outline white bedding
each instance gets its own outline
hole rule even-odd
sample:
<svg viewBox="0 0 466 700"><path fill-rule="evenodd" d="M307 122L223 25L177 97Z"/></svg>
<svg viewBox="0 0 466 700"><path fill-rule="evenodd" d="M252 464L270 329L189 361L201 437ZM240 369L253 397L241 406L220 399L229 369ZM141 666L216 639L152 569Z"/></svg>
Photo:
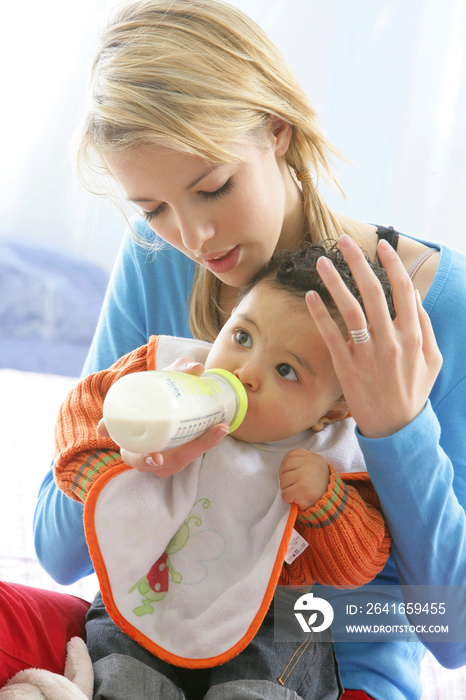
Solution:
<svg viewBox="0 0 466 700"><path fill-rule="evenodd" d="M37 561L34 550L32 530L33 513L40 484L50 465L53 453L53 429L56 416L62 400L77 380L69 377L5 369L0 369L0 412L3 492L0 520L1 545L0 552L0 580L16 582L46 589L71 593L88 600L92 600L98 587L97 579L94 575L68 587L59 585L50 578ZM454 671L443 669L429 653L423 662L422 673L424 692L422 700L466 700L466 668Z"/></svg>
<svg viewBox="0 0 466 700"><path fill-rule="evenodd" d="M53 455L53 432L55 420L62 400L77 380L69 377L4 369L0 369L0 412L3 496L0 517L1 548L0 553L0 579L51 590L71 593L91 601L98 589L97 577L92 576L70 586L60 586L43 570L36 558L33 541L32 524L35 505L40 484L50 465Z"/></svg>

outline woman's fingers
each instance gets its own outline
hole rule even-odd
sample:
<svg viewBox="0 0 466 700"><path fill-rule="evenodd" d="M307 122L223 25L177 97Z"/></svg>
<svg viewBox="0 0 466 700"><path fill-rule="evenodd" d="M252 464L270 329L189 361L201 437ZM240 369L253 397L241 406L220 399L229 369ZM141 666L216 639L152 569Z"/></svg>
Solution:
<svg viewBox="0 0 466 700"><path fill-rule="evenodd" d="M110 437L104 421L105 420L101 419L98 424L97 428L97 432L103 437Z"/></svg>
<svg viewBox="0 0 466 700"><path fill-rule="evenodd" d="M219 424L208 429L205 433L194 440L167 451L159 453L154 453L147 455L143 455L121 450L121 456L125 464L140 471L151 472L163 477L167 477L172 475L183 469L189 464L220 443L223 438L228 434L229 430L228 424Z"/></svg>
<svg viewBox="0 0 466 700"><path fill-rule="evenodd" d="M207 431L197 438L189 442L162 453L155 453L146 457L145 462L146 466L153 467L148 470L155 472L159 476L168 476L182 470L189 464L220 443L229 431L229 425L224 423L209 427Z"/></svg>
<svg viewBox="0 0 466 700"><path fill-rule="evenodd" d="M163 477L167 477L180 471L189 464L220 443L229 431L229 424L223 423L211 427L199 437L178 447L162 452L157 452L150 454L138 454L121 449L121 457L127 465L140 471L151 472ZM203 364L192 360L188 357L182 357L174 361L166 370L182 372L198 376L202 375L205 369ZM102 419L98 425L98 433L105 437L110 436Z"/></svg>
<svg viewBox="0 0 466 700"><path fill-rule="evenodd" d="M367 321L363 309L329 260L319 259L318 271L339 309L350 338L331 317L318 294L311 292L307 294L306 300L312 317L327 344L342 391L362 434L371 438L383 437L392 434L411 422L424 406L441 366L442 360L428 316L398 256L385 241L379 243L379 256L385 268L393 290L396 318L392 322L383 288L358 246L345 235L341 241L340 249L351 271L361 294L370 327L368 335L364 333ZM361 331L361 337L351 338L351 331Z"/></svg>
<svg viewBox="0 0 466 700"><path fill-rule="evenodd" d="M331 295L344 320L346 326L348 330L355 330L363 328L367 325L366 317L364 312L357 300L349 290L334 267L331 261L324 257L320 257L317 263L317 270Z"/></svg>
<svg viewBox="0 0 466 700"><path fill-rule="evenodd" d="M416 289L415 297L418 315L422 336L422 348L424 357L432 378L432 387L443 363L443 358L437 343L429 316L423 306L419 292Z"/></svg>
<svg viewBox="0 0 466 700"><path fill-rule="evenodd" d="M381 240L378 245L377 249L380 260L386 272L392 288L392 294L397 320L397 325L407 325L412 328L417 325L418 314L414 288L407 272L399 256L390 244L386 240Z"/></svg>
<svg viewBox="0 0 466 700"><path fill-rule="evenodd" d="M360 292L364 307L363 309L346 285L329 260L322 258L318 261L317 269L342 316L348 331L362 331L369 323L371 330L371 336L379 341L380 346L388 341L393 326L384 290L358 245L347 234L340 238L339 248L347 263ZM381 240L378 245L378 252L392 289L393 300L397 317L396 326L410 329L412 335L419 334L418 317L412 283L397 253L387 241Z"/></svg>
<svg viewBox="0 0 466 700"><path fill-rule="evenodd" d="M340 238L339 248L349 267L353 277L357 285L363 301L367 322L370 326L372 337L384 343L393 328L385 293L380 282L370 267L364 254L357 244L349 236L345 235ZM398 262L402 271L406 276L409 284L411 284L398 256L388 243L384 241L381 247L385 250L385 243L391 250L386 252L393 267ZM346 288L346 294L352 296L351 292ZM348 330L353 330L352 326L347 323ZM343 318L348 321L343 313ZM341 294L345 293L342 288ZM393 280L389 278L392 285ZM390 253L394 254L390 258ZM363 328L364 324L358 328Z"/></svg>
<svg viewBox="0 0 466 700"><path fill-rule="evenodd" d="M194 361L188 357L182 357L175 360L172 364L165 368L166 371L175 371L182 372L198 376L202 375L205 369L204 365L202 363Z"/></svg>
<svg viewBox="0 0 466 700"><path fill-rule="evenodd" d="M316 291L309 291L306 295L306 303L310 313L319 331L326 343L332 356L334 366L338 364L338 359L342 359L348 353L347 343L342 334L340 329L328 312L325 305Z"/></svg>

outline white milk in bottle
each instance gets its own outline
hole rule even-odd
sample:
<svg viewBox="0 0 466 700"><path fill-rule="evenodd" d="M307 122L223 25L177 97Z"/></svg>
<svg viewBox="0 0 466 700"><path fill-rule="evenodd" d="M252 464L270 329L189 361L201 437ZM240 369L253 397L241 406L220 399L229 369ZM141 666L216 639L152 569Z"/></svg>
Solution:
<svg viewBox="0 0 466 700"><path fill-rule="evenodd" d="M110 437L122 448L135 453L146 454L167 450L194 439L213 425L225 422L230 424L230 433L237 429L243 420L247 409L247 394L241 382L230 372L220 369L207 370L201 377L181 372L152 370L133 373L123 376L110 387L103 404L103 418Z"/></svg>

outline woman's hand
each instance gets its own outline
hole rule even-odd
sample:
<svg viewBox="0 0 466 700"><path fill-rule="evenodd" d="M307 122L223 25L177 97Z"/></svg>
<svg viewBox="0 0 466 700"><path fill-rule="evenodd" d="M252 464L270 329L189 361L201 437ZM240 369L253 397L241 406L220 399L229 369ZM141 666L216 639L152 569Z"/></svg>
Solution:
<svg viewBox="0 0 466 700"><path fill-rule="evenodd" d="M306 299L310 313L328 346L343 393L361 434L369 438L380 438L393 434L411 422L423 409L442 364L442 358L436 342L429 318L399 257L387 241L380 240L377 251L392 286L396 318L391 320L382 288L359 247L349 236L345 235L340 238L339 247L349 266L363 298L367 319L361 306L345 285L331 263L324 257L318 261L317 269L340 311L348 331L364 329L369 322L370 339L365 342L356 343L346 339L330 316L317 293L309 292Z"/></svg>
<svg viewBox="0 0 466 700"><path fill-rule="evenodd" d="M326 493L329 483L329 468L322 456L299 448L289 452L283 459L279 471L279 480L283 501L289 504L296 503L301 511L314 505Z"/></svg>
<svg viewBox="0 0 466 700"><path fill-rule="evenodd" d="M191 441L167 451L143 455L121 449L121 456L125 464L140 471L154 473L162 477L168 477L182 470L189 464L209 450L218 445L229 431L229 424L223 423L211 427L204 433L197 438ZM166 369L172 371L184 372L198 376L202 375L204 371L204 364L193 362L188 358L179 358ZM110 436L102 419L98 425L98 433L106 437Z"/></svg>

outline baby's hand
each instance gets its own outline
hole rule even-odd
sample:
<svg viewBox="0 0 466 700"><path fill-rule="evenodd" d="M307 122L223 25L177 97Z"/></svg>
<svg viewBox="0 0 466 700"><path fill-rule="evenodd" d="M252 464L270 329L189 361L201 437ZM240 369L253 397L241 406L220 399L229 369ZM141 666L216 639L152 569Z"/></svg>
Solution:
<svg viewBox="0 0 466 700"><path fill-rule="evenodd" d="M163 477L168 477L180 471L217 444L229 433L229 424L223 423L211 427L196 439L166 451L145 455L134 453L121 449L121 456L125 464L140 471L151 472ZM204 371L204 364L193 362L188 358L180 358L165 369L201 376ZM102 419L98 426L98 433L108 438L108 432Z"/></svg>
<svg viewBox="0 0 466 700"><path fill-rule="evenodd" d="M296 503L301 511L314 505L326 493L329 483L329 468L322 456L303 449L295 449L288 453L282 461L279 471L279 480L282 491L282 497L285 503Z"/></svg>

